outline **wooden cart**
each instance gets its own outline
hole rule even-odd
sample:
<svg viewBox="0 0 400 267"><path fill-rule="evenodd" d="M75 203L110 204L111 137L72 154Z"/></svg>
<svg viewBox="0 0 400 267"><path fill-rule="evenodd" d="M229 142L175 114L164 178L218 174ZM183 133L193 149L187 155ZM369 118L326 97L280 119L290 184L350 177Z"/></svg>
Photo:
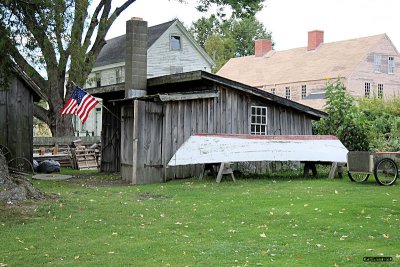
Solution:
<svg viewBox="0 0 400 267"><path fill-rule="evenodd" d="M348 175L350 179L355 182L363 182L368 180L369 176L373 173L377 182L381 185L388 186L392 185L395 183L398 176L398 164L400 161L400 152L374 152L356 151L352 151L347 154L347 159Z"/></svg>

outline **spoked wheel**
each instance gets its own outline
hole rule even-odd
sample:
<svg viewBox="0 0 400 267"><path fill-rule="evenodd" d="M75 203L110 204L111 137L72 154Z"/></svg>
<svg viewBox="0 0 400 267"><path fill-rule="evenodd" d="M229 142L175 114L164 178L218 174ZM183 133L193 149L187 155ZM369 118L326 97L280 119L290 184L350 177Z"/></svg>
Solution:
<svg viewBox="0 0 400 267"><path fill-rule="evenodd" d="M351 181L356 182L363 182L367 181L370 175L370 174L361 173L353 172L354 173L348 172L348 176Z"/></svg>
<svg viewBox="0 0 400 267"><path fill-rule="evenodd" d="M2 153L5 157L8 162L12 157L12 155L9 149L5 146L0 144L0 153Z"/></svg>
<svg viewBox="0 0 400 267"><path fill-rule="evenodd" d="M11 159L8 163L8 167L10 172L18 174L33 174L34 172L33 166L32 165L28 159L21 157Z"/></svg>
<svg viewBox="0 0 400 267"><path fill-rule="evenodd" d="M374 175L376 180L380 185L389 186L394 184L397 178L398 174L398 168L396 164L392 159L388 158L384 158L377 162L377 163L374 170Z"/></svg>

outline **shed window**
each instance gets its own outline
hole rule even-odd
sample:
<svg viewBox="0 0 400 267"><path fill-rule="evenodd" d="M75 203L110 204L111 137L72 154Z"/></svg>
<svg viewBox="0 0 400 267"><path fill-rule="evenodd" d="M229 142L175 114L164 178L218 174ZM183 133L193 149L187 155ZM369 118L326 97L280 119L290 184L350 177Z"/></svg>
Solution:
<svg viewBox="0 0 400 267"><path fill-rule="evenodd" d="M252 135L267 135L267 107L259 106L252 106L251 109L251 126L250 124L251 131L250 131Z"/></svg>
<svg viewBox="0 0 400 267"><path fill-rule="evenodd" d="M181 37L177 35L171 35L170 40L170 46L171 50L181 50L182 46L181 45Z"/></svg>
<svg viewBox="0 0 400 267"><path fill-rule="evenodd" d="M389 74L393 74L395 71L395 65L394 58L393 56L389 56L388 59L388 72Z"/></svg>
<svg viewBox="0 0 400 267"><path fill-rule="evenodd" d="M381 72L381 55L379 54L374 54L374 71L377 72Z"/></svg>
<svg viewBox="0 0 400 267"><path fill-rule="evenodd" d="M285 90L285 95L286 99L291 99L291 94L290 87L286 87Z"/></svg>
<svg viewBox="0 0 400 267"><path fill-rule="evenodd" d="M276 94L276 88L271 88L271 92L272 94Z"/></svg>
<svg viewBox="0 0 400 267"><path fill-rule="evenodd" d="M302 88L301 99L305 99L307 95L307 92L306 85L302 85Z"/></svg>
<svg viewBox="0 0 400 267"><path fill-rule="evenodd" d="M365 90L365 97L368 98L370 97L370 83L368 83L366 82L364 86Z"/></svg>
<svg viewBox="0 0 400 267"><path fill-rule="evenodd" d="M378 98L383 98L383 84L378 84L378 93L377 91L378 95Z"/></svg>

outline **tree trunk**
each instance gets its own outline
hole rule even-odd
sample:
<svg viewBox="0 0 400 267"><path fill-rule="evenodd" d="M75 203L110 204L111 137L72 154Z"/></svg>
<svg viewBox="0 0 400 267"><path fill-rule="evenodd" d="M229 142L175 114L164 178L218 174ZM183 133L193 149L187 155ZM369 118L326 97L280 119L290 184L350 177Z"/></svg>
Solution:
<svg viewBox="0 0 400 267"><path fill-rule="evenodd" d="M50 121L49 126L53 137L74 136L74 131L72 121L72 115L62 115L58 112L57 111L55 115L54 113L52 117L50 114Z"/></svg>

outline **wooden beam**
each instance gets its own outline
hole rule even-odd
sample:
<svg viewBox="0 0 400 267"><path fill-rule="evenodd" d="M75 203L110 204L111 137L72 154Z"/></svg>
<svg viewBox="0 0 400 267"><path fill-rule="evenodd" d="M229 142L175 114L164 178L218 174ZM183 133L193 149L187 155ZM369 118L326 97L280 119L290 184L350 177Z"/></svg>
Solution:
<svg viewBox="0 0 400 267"><path fill-rule="evenodd" d="M217 98L219 94L215 91L208 91L204 92L197 92L182 94L183 93L171 94L160 94L159 96L160 100L164 102L169 101L174 101L191 100L209 98Z"/></svg>

